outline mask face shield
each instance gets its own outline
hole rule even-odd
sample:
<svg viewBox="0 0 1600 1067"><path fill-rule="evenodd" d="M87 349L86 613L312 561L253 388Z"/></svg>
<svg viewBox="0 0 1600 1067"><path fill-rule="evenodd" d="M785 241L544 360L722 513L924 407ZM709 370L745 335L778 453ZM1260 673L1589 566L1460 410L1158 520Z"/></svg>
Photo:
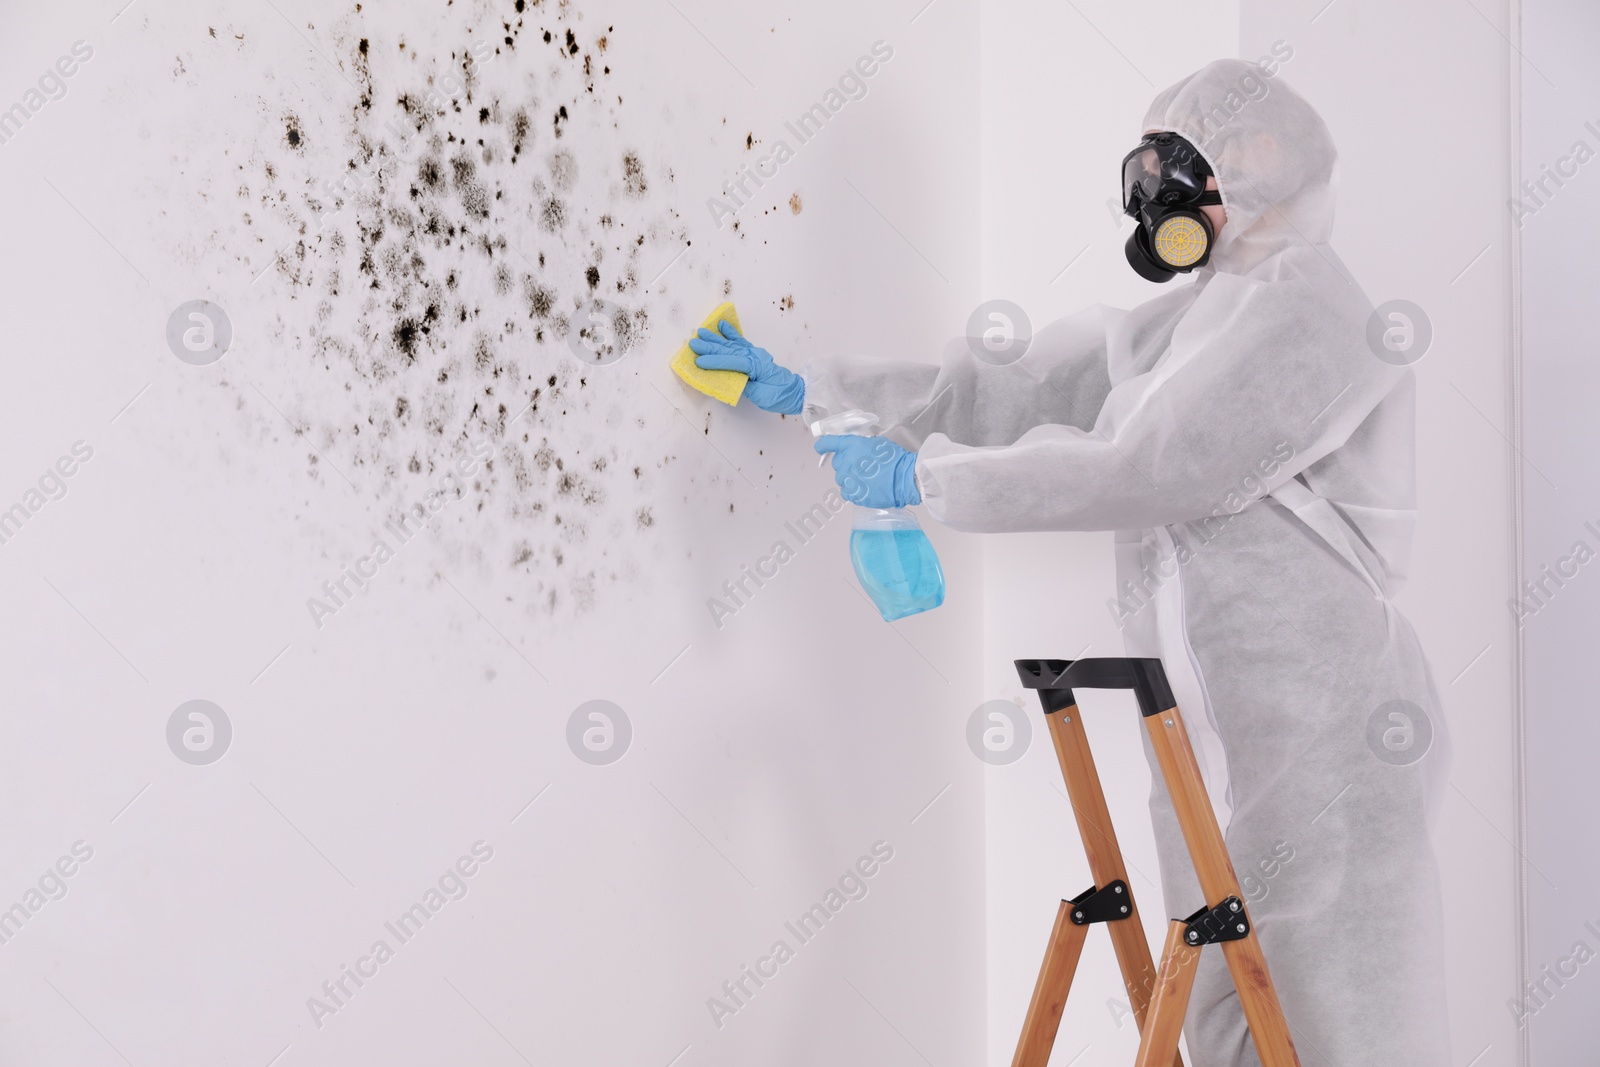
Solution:
<svg viewBox="0 0 1600 1067"><path fill-rule="evenodd" d="M1123 159L1123 205L1125 213L1135 214L1138 202L1168 205L1190 204L1199 200L1206 192L1206 179L1213 173L1205 160L1187 140L1174 133L1156 133L1148 136Z"/></svg>
<svg viewBox="0 0 1600 1067"><path fill-rule="evenodd" d="M1163 283L1179 272L1187 272L1206 264L1215 237L1210 222L1198 208L1221 203L1220 193L1206 190L1206 180L1212 173L1209 165L1189 142L1173 132L1151 133L1122 160L1123 211L1141 223L1124 247L1131 266L1146 279Z"/></svg>

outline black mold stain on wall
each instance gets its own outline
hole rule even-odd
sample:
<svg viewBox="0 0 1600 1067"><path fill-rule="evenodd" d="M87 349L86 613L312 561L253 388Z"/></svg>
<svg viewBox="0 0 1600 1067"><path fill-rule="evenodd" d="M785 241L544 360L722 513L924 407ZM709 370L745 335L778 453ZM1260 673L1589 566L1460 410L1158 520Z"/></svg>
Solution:
<svg viewBox="0 0 1600 1067"><path fill-rule="evenodd" d="M383 508L394 510L421 496L472 443L492 443L496 458L476 475L449 516L480 515L501 523L498 568L509 576L515 599L552 614L593 608L606 587L630 576L629 542L661 537L651 478L675 459L651 439L669 423L655 406L636 412L613 379L601 390L589 379L618 369L586 366L568 350L568 339L587 332L591 313L604 310L614 345L638 350L649 336L653 308L642 284L689 239L685 226L656 188L671 181L670 166L618 140L619 95L607 90L616 26L588 27L566 4L510 1L462 12L454 36L410 39L356 5L339 24L337 61L355 87L345 100L325 102L323 126L309 120L314 100L279 109L279 140L258 144L240 180L246 225L255 217L287 222L291 235L266 277L276 283L278 358L295 367L307 437ZM330 479L323 465L307 464L308 478ZM331 127L344 144L327 145Z"/></svg>

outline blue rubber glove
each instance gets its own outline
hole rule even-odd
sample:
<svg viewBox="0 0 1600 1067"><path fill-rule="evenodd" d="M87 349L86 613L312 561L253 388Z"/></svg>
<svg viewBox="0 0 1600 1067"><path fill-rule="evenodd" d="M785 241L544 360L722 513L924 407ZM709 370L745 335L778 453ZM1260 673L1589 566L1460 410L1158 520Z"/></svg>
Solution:
<svg viewBox="0 0 1600 1067"><path fill-rule="evenodd" d="M690 339L689 346L696 355L695 364L703 369L739 371L749 376L742 395L764 411L783 414L799 414L803 408L804 383L800 376L776 363L768 352L753 345L728 321L722 319L719 323L720 334L705 328L699 329L697 337Z"/></svg>
<svg viewBox="0 0 1600 1067"><path fill-rule="evenodd" d="M895 508L919 504L921 499L914 475L917 453L908 451L886 437L851 435L821 435L814 443L814 450L821 454L832 453L836 481L845 500L869 508Z"/></svg>

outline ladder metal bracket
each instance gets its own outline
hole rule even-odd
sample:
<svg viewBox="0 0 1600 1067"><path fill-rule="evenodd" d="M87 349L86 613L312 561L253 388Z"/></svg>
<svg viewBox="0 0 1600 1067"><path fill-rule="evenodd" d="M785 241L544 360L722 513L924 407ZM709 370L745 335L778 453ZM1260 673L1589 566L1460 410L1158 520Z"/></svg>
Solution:
<svg viewBox="0 0 1600 1067"><path fill-rule="evenodd" d="M1132 910L1132 897L1124 881L1117 879L1100 888L1092 887L1068 902L1074 907L1069 917L1073 924L1082 926L1096 923L1116 921L1129 918Z"/></svg>
<svg viewBox="0 0 1600 1067"><path fill-rule="evenodd" d="M1201 908L1184 920L1186 926L1185 943L1191 946L1199 946L1243 939L1250 934L1250 923L1242 902L1237 897L1231 896L1214 906Z"/></svg>

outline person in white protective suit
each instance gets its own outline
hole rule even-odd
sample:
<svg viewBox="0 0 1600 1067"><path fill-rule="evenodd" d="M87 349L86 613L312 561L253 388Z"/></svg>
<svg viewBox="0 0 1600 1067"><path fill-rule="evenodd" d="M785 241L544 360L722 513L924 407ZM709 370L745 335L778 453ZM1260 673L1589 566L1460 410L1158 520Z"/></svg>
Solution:
<svg viewBox="0 0 1600 1067"><path fill-rule="evenodd" d="M1115 531L1118 618L1130 656L1160 656L1192 725L1198 756L1302 1063L1347 1067L1447 1067L1450 1060L1444 992L1441 886L1429 834L1449 760L1438 696L1416 634L1390 600L1405 577L1414 512L1414 378L1410 369L1379 358L1366 340L1373 307L1330 247L1335 147L1318 113L1286 85L1249 62L1221 60L1160 93L1146 114L1144 134L1172 133L1195 149L1215 195L1198 207L1211 229L1192 281L1127 312L1095 307L1041 329L1022 358L1005 367L977 358L963 340L950 345L940 366L880 361L820 361L793 376L730 329L701 335L702 365L751 372L747 395L764 407L819 416L857 408L877 414L885 438L822 438L842 477L868 447L882 461L850 487L870 507L922 502L934 518L961 531ZM1203 954L1185 1030L1196 1067L1242 1067L1259 1063L1221 953ZM1167 915L1187 916L1204 902L1159 772L1151 792Z"/></svg>

